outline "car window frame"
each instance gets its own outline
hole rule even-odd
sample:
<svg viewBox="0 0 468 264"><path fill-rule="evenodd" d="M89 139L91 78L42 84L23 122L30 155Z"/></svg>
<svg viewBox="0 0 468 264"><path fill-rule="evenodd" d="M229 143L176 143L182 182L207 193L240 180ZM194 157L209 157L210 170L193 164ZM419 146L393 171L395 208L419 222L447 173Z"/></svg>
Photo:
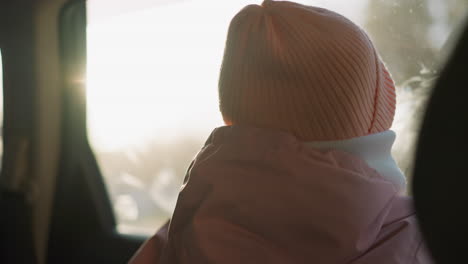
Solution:
<svg viewBox="0 0 468 264"><path fill-rule="evenodd" d="M105 184L94 154L89 144L87 135L86 116L85 76L86 62L86 0L70 0L61 10L59 18L59 42L61 63L62 103L61 145L59 165L51 222L47 263L122 263L128 261L147 237L139 235L125 235L117 232L115 216Z"/></svg>

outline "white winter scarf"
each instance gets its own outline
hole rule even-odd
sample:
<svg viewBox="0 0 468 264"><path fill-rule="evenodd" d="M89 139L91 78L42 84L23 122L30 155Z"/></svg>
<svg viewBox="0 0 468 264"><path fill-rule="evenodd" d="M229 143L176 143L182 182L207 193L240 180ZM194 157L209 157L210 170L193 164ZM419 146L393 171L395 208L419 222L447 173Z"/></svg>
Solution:
<svg viewBox="0 0 468 264"><path fill-rule="evenodd" d="M374 169L387 180L391 182L402 192L406 189L406 178L405 176L396 163L391 154L391 150L396 137L395 131L388 130L383 132L347 140L335 141L306 142L306 145L321 150L330 150L335 149L350 153L364 160L368 166Z"/></svg>

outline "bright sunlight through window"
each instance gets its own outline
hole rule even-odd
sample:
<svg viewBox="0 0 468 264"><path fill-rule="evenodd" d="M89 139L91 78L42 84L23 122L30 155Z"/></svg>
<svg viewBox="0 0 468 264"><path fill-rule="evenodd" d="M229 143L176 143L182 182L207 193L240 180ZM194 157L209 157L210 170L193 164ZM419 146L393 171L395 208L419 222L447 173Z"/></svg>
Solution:
<svg viewBox="0 0 468 264"><path fill-rule="evenodd" d="M88 5L88 57L87 80L88 118L89 137L109 189L121 232L138 233L152 233L170 217L187 167L213 128L223 125L217 102L217 83L228 25L234 14L247 4L259 4L261 0L145 0L131 1L89 0ZM394 129L398 131L407 130L400 138L395 151L401 166L405 168L411 165L406 155L411 152L414 130L414 120L432 80L437 76L438 66L443 59L439 54L447 49L445 43L466 9L466 1L458 0L443 1L435 0L419 0L415 1L399 0L376 1L360 0L303 0L297 2L329 8L345 15L366 29L373 39L399 86L399 108Z"/></svg>

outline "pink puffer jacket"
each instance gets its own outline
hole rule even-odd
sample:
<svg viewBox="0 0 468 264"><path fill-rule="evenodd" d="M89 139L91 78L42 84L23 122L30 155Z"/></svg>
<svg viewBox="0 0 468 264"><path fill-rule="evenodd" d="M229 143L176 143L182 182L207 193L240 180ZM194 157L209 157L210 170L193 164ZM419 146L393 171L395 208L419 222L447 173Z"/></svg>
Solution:
<svg viewBox="0 0 468 264"><path fill-rule="evenodd" d="M341 151L320 152L309 147L285 133L253 128L233 127L223 127L215 130L205 146L195 159L188 172L185 185L180 193L175 211L170 225L163 228L140 249L132 260L132 264L207 263L240 264L278 263L358 264L419 264L432 263L419 233L411 199L398 195L395 188L361 160Z"/></svg>

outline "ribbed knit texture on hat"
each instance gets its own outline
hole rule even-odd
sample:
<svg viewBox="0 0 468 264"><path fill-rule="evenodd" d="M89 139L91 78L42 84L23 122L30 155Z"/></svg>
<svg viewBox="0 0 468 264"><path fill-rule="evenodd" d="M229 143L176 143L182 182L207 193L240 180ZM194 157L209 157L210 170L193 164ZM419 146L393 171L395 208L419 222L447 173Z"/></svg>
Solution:
<svg viewBox="0 0 468 264"><path fill-rule="evenodd" d="M348 139L388 130L392 126L396 101L395 88L391 77L377 53L371 41L364 31L345 17L328 10L285 1L266 1L261 5L249 5L239 12L232 20L229 28L219 83L220 109L226 122L236 125L245 125L283 130L289 132L304 141L318 141Z"/></svg>

